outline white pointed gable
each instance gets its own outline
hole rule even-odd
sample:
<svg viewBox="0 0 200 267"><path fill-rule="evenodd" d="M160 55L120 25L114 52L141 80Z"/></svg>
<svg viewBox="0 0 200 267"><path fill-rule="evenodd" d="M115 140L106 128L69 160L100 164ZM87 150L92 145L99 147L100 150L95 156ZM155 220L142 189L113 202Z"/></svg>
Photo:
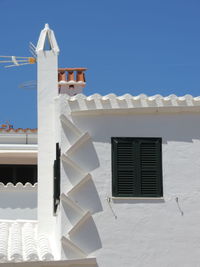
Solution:
<svg viewBox="0 0 200 267"><path fill-rule="evenodd" d="M57 53L59 53L59 48L56 41L53 30L50 29L48 24L45 24L45 28L41 31L39 39L37 45L36 49L36 53L41 52L39 51L51 50ZM47 41L49 44L50 49L45 49Z"/></svg>

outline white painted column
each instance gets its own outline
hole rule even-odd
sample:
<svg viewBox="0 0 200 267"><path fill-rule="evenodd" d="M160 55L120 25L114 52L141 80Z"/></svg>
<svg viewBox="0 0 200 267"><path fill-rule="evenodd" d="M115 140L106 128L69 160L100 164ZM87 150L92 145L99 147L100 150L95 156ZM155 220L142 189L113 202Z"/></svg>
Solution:
<svg viewBox="0 0 200 267"><path fill-rule="evenodd" d="M38 210L39 232L50 235L53 231L55 224L55 218L53 214L53 166L56 150L55 130L54 105L54 100L58 93L58 56L59 50L53 31L49 29L48 24L46 24L44 29L41 32L36 49L37 58L38 100Z"/></svg>

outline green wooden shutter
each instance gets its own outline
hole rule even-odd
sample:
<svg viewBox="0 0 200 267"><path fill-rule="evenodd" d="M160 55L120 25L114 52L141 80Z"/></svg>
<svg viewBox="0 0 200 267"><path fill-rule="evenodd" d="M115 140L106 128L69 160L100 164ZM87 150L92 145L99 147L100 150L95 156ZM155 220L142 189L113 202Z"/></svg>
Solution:
<svg viewBox="0 0 200 267"><path fill-rule="evenodd" d="M56 213L57 207L60 201L60 152L59 143L56 143L56 160L54 160L54 164L53 168L54 174L54 197L53 195L54 199L54 216Z"/></svg>
<svg viewBox="0 0 200 267"><path fill-rule="evenodd" d="M112 168L113 176L113 195L116 196L132 196L136 191L136 162L135 143L129 138L112 138L113 152L113 158L112 162L113 164Z"/></svg>
<svg viewBox="0 0 200 267"><path fill-rule="evenodd" d="M123 138L113 137L112 140L112 192L113 196L123 197L157 197L162 196L162 178L161 155L161 138Z"/></svg>
<svg viewBox="0 0 200 267"><path fill-rule="evenodd" d="M140 173L140 178L139 176L141 187L141 193L140 191L141 196L157 197L162 196L162 178L161 157L161 139L159 138L147 138L139 140L140 167L139 165Z"/></svg>

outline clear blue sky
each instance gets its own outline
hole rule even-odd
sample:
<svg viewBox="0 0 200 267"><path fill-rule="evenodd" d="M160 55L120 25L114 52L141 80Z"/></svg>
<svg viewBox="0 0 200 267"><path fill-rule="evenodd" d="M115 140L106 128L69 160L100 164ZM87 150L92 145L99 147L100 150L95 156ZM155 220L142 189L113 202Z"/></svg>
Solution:
<svg viewBox="0 0 200 267"><path fill-rule="evenodd" d="M133 95L144 93L148 95L160 94L165 96L171 94L183 95L187 94L200 95L200 0L107 0L78 0L74 1L64 0L36 0L32 1L24 0L0 0L0 8L1 12L0 21L0 55L29 56L28 46L29 40L36 44L41 30L45 23L49 23L50 27L54 30L60 50L59 67L87 67L89 71L86 72L87 86L83 92L87 95L98 93L104 95L112 92L118 95L129 93ZM8 120L17 128L37 127L36 102L36 90L19 89L19 84L36 79L36 65L30 65L5 69L0 64L0 72L1 88L0 93L1 103L0 108L1 124Z"/></svg>

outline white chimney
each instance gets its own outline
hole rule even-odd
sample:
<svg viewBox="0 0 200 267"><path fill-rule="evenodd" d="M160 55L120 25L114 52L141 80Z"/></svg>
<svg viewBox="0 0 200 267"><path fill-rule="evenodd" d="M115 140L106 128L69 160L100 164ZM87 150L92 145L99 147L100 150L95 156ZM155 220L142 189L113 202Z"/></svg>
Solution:
<svg viewBox="0 0 200 267"><path fill-rule="evenodd" d="M53 182L54 178L53 173L53 168L56 152L54 109L54 100L58 93L58 58L59 50L53 31L49 28L48 24L45 24L45 28L41 32L36 48L37 58L37 69L38 111L38 211L39 231L50 236L55 226L55 217L53 213Z"/></svg>

